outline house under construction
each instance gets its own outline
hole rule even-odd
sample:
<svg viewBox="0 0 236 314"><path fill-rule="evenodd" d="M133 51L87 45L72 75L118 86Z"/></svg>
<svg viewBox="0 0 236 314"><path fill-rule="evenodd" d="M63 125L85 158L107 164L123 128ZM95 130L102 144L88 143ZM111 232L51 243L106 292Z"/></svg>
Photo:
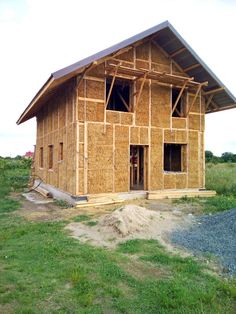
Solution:
<svg viewBox="0 0 236 314"><path fill-rule="evenodd" d="M139 190L141 194L153 198L165 195L177 194L180 190L183 196L188 193L204 194L205 182L204 138L205 114L211 113L236 107L236 99L182 38L168 21L167 21L109 48L52 74L22 114L17 122L19 124L33 117L37 117L37 135L35 157L35 174L42 179L44 188L48 189L55 195L70 195L76 198L93 194L130 192Z"/></svg>

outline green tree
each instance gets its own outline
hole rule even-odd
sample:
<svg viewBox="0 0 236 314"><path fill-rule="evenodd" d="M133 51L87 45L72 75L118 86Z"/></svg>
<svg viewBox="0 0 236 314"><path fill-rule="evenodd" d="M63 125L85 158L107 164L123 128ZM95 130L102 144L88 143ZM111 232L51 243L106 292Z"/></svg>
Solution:
<svg viewBox="0 0 236 314"><path fill-rule="evenodd" d="M224 152L221 156L221 158L223 161L224 162L236 162L236 155L230 152Z"/></svg>
<svg viewBox="0 0 236 314"><path fill-rule="evenodd" d="M205 152L205 161L208 162L212 162L212 161L214 157L214 155L211 151L207 150Z"/></svg>

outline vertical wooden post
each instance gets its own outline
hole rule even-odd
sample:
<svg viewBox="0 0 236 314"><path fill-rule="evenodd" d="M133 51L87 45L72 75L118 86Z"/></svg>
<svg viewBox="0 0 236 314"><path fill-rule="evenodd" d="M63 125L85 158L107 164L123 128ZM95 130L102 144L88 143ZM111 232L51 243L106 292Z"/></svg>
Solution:
<svg viewBox="0 0 236 314"><path fill-rule="evenodd" d="M136 146L137 148L137 186L139 186L140 180L140 146Z"/></svg>

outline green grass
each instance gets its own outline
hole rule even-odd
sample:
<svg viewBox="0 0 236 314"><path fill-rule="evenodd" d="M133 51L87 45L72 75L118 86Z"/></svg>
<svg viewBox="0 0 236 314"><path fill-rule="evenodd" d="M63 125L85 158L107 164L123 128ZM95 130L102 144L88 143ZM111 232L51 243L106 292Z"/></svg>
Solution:
<svg viewBox="0 0 236 314"><path fill-rule="evenodd" d="M55 205L56 205L61 208L69 208L73 206L66 201L64 200L59 200L55 199L54 201Z"/></svg>
<svg viewBox="0 0 236 314"><path fill-rule="evenodd" d="M168 253L156 240L133 240L120 244L116 250L108 250L81 243L70 237L64 229L66 222L29 222L15 214L19 204L12 201L9 195L11 187L1 181L0 188L0 313L122 313L232 313L236 313L236 284L235 279L224 279L210 274L207 267L191 258L185 258ZM81 215L75 218L85 223L94 222L89 216Z"/></svg>
<svg viewBox="0 0 236 314"><path fill-rule="evenodd" d="M232 196L236 197L236 163L221 163L217 164L206 164L206 188L208 189L215 190L219 195L223 195Z"/></svg>
<svg viewBox="0 0 236 314"><path fill-rule="evenodd" d="M206 166L206 189L213 190L217 191L217 195L214 197L203 199L205 198L192 198L182 197L181 199L172 201L177 204L181 204L185 203L194 206L196 204L201 205L201 211L198 213L206 214L210 213L214 213L231 209L236 207L236 163L223 163L215 164L208 163Z"/></svg>

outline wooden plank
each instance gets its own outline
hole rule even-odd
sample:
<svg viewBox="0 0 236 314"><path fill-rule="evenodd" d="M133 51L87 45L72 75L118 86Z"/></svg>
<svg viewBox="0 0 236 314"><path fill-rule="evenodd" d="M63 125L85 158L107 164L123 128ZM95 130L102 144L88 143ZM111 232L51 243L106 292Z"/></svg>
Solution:
<svg viewBox="0 0 236 314"><path fill-rule="evenodd" d="M205 96L220 92L226 89L223 87L219 87L221 88L217 88L213 90L207 91L209 92L204 92L203 95Z"/></svg>
<svg viewBox="0 0 236 314"><path fill-rule="evenodd" d="M187 72L201 66L201 64L197 63L195 64L194 64L183 69L184 72Z"/></svg>
<svg viewBox="0 0 236 314"><path fill-rule="evenodd" d="M137 148L137 186L139 186L140 180L140 146L136 146Z"/></svg>
<svg viewBox="0 0 236 314"><path fill-rule="evenodd" d="M84 97L78 97L78 100L87 101L100 103L104 103L104 100L92 98Z"/></svg>
<svg viewBox="0 0 236 314"><path fill-rule="evenodd" d="M176 56L186 50L188 49L185 47L183 47L177 50L171 54L170 55L171 59L172 58Z"/></svg>

